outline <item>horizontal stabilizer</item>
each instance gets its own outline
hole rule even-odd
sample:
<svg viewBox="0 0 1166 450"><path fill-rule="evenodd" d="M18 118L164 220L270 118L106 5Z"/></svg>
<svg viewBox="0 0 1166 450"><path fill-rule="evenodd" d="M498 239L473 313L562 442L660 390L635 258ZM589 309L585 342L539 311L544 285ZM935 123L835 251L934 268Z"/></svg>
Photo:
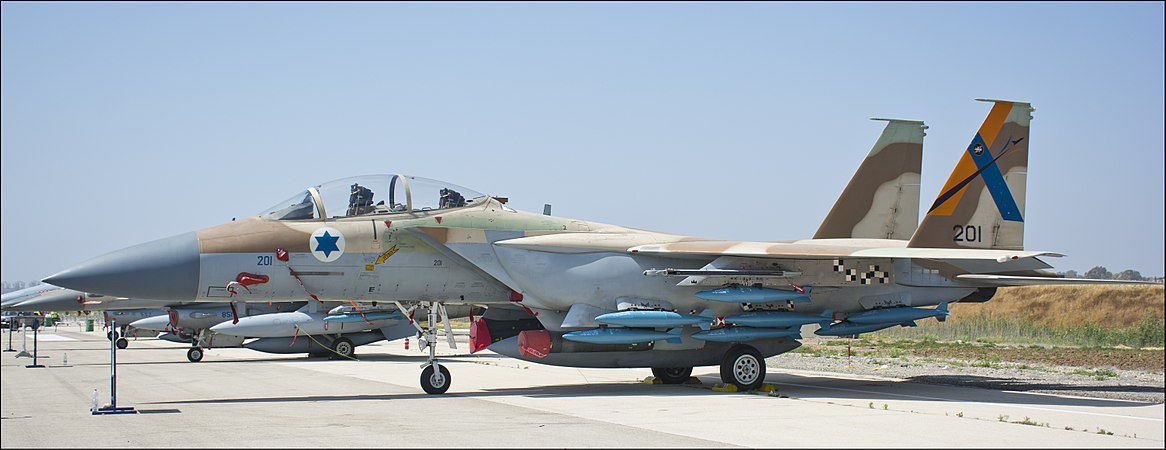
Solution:
<svg viewBox="0 0 1166 450"><path fill-rule="evenodd" d="M721 256L731 256L780 259L830 259L850 257L880 258L959 259L993 261L1001 263L1035 257L1060 257L1065 255L1059 253L1043 251L1025 251L990 249L938 248L909 248L901 246L903 241L837 239L833 240L778 242L744 241L689 241L635 246L627 249L629 253L664 255L672 257Z"/></svg>
<svg viewBox="0 0 1166 450"><path fill-rule="evenodd" d="M961 274L954 277L958 280L984 286L1027 286L1057 284L1055 285L1076 284L1132 285L1161 285L1162 283L1145 281L1115 280L1076 278L1047 277L1031 276L1018 276L983 274Z"/></svg>

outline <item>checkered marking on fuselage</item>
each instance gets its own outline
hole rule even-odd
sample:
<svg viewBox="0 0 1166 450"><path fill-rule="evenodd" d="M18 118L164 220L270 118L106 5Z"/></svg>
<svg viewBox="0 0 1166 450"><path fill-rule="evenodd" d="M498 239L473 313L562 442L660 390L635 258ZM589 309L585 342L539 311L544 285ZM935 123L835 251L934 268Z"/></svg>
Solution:
<svg viewBox="0 0 1166 450"><path fill-rule="evenodd" d="M861 272L857 269L847 269L842 259L834 259L833 270L837 273L843 273L846 281L858 281L862 284L867 285L871 285L876 283L883 284L889 281L889 276L888 272L879 270L879 265L870 265L867 271Z"/></svg>

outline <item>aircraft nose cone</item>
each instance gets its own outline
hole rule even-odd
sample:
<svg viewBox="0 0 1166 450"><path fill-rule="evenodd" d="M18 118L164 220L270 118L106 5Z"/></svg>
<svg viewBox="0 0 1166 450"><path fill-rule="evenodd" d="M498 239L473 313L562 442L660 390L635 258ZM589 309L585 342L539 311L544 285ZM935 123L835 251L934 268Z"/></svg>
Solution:
<svg viewBox="0 0 1166 450"><path fill-rule="evenodd" d="M80 291L123 297L166 300L193 300L197 293L200 265L199 243L195 233L191 232L130 247L102 255L44 279L44 282Z"/></svg>

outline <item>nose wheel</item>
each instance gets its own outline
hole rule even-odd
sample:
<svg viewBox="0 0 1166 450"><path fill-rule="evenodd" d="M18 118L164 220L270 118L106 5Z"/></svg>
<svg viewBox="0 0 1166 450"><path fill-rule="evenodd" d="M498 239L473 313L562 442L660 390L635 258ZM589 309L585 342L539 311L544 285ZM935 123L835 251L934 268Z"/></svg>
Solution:
<svg viewBox="0 0 1166 450"><path fill-rule="evenodd" d="M125 337L120 337L116 339L115 344L118 349L126 349L128 346L128 341Z"/></svg>
<svg viewBox="0 0 1166 450"><path fill-rule="evenodd" d="M452 331L444 305L436 302L428 304L427 327L422 328L414 322L411 322L420 334L418 341L421 350L428 350L428 357L426 362L422 364L423 370L420 377L420 383L424 391L428 394L434 395L443 394L449 389L452 379L448 369L440 365L436 357L435 348L437 337L437 318L440 313L450 347L456 348ZM400 303L396 302L397 306L406 317L410 317L410 311L406 310Z"/></svg>
<svg viewBox="0 0 1166 450"><path fill-rule="evenodd" d="M190 362L198 362L202 360L203 356L203 350L198 347L191 347L187 353L187 357Z"/></svg>
<svg viewBox="0 0 1166 450"><path fill-rule="evenodd" d="M451 378L449 372L444 366L433 364L423 369L420 378L421 386L426 393L435 395L444 393L449 389Z"/></svg>

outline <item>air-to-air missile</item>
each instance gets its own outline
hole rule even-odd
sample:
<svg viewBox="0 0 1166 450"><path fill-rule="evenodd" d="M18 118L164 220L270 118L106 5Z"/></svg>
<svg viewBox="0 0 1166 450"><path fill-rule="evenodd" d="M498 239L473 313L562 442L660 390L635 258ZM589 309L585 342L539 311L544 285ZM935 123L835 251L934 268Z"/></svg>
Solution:
<svg viewBox="0 0 1166 450"><path fill-rule="evenodd" d="M594 320L599 323L629 327L658 328L667 328L690 325L706 324L712 321L711 317L665 311L632 310L598 315Z"/></svg>
<svg viewBox="0 0 1166 450"><path fill-rule="evenodd" d="M811 287L807 286L799 290L788 290L760 287L738 286L727 287L695 292L696 296L706 300L733 303L759 303L780 301L803 302L810 302L810 295Z"/></svg>
<svg viewBox="0 0 1166 450"><path fill-rule="evenodd" d="M903 307L872 310L850 316L840 323L823 327L814 333L821 336L848 336L875 331L899 325L911 327L916 326L914 321L934 316L938 321L944 321L949 314L947 302L943 302L937 308L933 309Z"/></svg>
<svg viewBox="0 0 1166 450"><path fill-rule="evenodd" d="M596 329L569 332L562 335L563 339L578 342L597 344L631 344L651 342L656 340L675 339L680 338L680 329L675 329L668 332L664 332L645 329L629 328L598 328Z"/></svg>

